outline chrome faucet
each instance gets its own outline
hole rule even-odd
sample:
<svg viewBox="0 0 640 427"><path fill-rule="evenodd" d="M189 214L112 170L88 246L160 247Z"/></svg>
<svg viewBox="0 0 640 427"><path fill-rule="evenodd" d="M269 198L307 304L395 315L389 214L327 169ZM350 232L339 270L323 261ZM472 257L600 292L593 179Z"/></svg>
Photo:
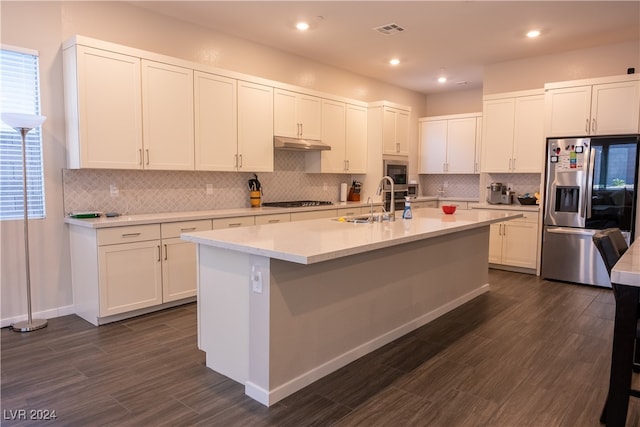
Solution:
<svg viewBox="0 0 640 427"><path fill-rule="evenodd" d="M391 187L390 207L389 216L389 221L395 221L395 199L394 182L392 178L388 176L383 176L378 186L377 195L382 195L383 185L384 181L386 180L390 183ZM383 201L383 207L384 205L384 199Z"/></svg>
<svg viewBox="0 0 640 427"><path fill-rule="evenodd" d="M369 218L368 218L370 222L373 222L374 217L373 204L373 199L369 196L367 199L367 204L371 205L370 206L370 214Z"/></svg>

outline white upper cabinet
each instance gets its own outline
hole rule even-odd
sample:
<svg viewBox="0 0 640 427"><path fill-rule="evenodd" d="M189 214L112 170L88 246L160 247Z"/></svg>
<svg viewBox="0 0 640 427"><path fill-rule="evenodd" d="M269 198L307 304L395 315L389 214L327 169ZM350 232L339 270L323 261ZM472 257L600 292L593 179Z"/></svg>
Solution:
<svg viewBox="0 0 640 427"><path fill-rule="evenodd" d="M212 74L196 71L194 75L195 129L195 170L222 171L236 171L237 141L237 80Z"/></svg>
<svg viewBox="0 0 640 427"><path fill-rule="evenodd" d="M544 96L540 94L528 95L533 91L527 91L492 96L485 98L483 110L483 131L481 155L481 171L487 173L511 172L540 173L542 169L544 150Z"/></svg>
<svg viewBox="0 0 640 427"><path fill-rule="evenodd" d="M346 104L341 102L322 99L322 128L323 142L331 147L331 150L327 150L321 152L307 153L306 158L306 168L308 172L339 173L345 173L347 169L346 154ZM316 165L318 158L320 163L319 167Z"/></svg>
<svg viewBox="0 0 640 427"><path fill-rule="evenodd" d="M338 101L322 99L322 141L331 147L331 150L326 150L306 153L305 159L306 171L310 173L366 173L367 159L367 111L365 107L348 104Z"/></svg>
<svg viewBox="0 0 640 427"><path fill-rule="evenodd" d="M237 171L258 172L272 172L274 161L274 148L273 144L274 126L274 92L272 87L243 81L238 81L238 142L236 162Z"/></svg>
<svg viewBox="0 0 640 427"><path fill-rule="evenodd" d="M396 155L408 155L409 118L409 112L407 111L387 106L383 106L383 154Z"/></svg>
<svg viewBox="0 0 640 427"><path fill-rule="evenodd" d="M130 56L78 45L74 45L65 49L63 53L64 69L64 93L65 97L68 168L142 169L142 107L140 59Z"/></svg>
<svg viewBox="0 0 640 427"><path fill-rule="evenodd" d="M347 168L346 172L351 173L367 173L367 155L368 151L367 132L367 109L364 107L347 104L346 113L346 160Z"/></svg>
<svg viewBox="0 0 640 427"><path fill-rule="evenodd" d="M144 169L173 170L194 170L194 119L193 70L153 61L142 60L142 76L144 155Z"/></svg>
<svg viewBox="0 0 640 427"><path fill-rule="evenodd" d="M478 132L480 117L480 112L473 115L463 115L443 116L420 119L420 137L419 174L440 174L444 173L461 174L477 173L477 146L480 142Z"/></svg>
<svg viewBox="0 0 640 427"><path fill-rule="evenodd" d="M274 94L274 135L281 136L319 140L321 139L321 117L322 115L321 98L313 96L279 89L275 89Z"/></svg>
<svg viewBox="0 0 640 427"><path fill-rule="evenodd" d="M546 115L545 119L546 133L547 137L559 137L640 133L640 81L636 75L630 75L593 80L591 85L589 80L574 82L562 82L545 85L545 103Z"/></svg>

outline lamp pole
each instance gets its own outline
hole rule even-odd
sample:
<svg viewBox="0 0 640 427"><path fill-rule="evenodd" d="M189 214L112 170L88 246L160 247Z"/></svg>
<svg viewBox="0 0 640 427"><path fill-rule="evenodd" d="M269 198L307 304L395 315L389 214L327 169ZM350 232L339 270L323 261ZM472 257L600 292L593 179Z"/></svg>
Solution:
<svg viewBox="0 0 640 427"><path fill-rule="evenodd" d="M22 142L23 196L24 238L25 265L26 273L27 301L27 320L16 322L11 324L11 329L18 332L28 332L44 328L49 323L44 319L33 319L32 315L31 294L29 236L28 199L27 182L26 145L26 137L29 131L43 123L46 117L34 115L15 113L2 113L2 121L13 128L20 133Z"/></svg>

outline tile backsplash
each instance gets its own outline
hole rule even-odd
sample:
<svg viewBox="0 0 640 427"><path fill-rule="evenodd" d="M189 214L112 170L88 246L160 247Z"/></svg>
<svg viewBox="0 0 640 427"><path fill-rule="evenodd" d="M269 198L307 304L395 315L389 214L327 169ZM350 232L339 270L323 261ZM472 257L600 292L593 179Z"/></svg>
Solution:
<svg viewBox="0 0 640 427"><path fill-rule="evenodd" d="M167 171L154 171L86 169L65 169L62 176L64 191L64 213L84 211L118 212L124 214L135 214L186 211L193 211L250 207L247 180L253 177L253 173L241 172ZM337 201L339 197L339 187L342 182L350 183L351 178L350 174L309 174L304 171L305 153L300 152L276 150L274 157L274 172L257 173L263 188L263 201L302 200L300 199ZM119 193L117 197L111 197L110 185L116 185ZM207 184L211 184L213 194L207 194Z"/></svg>
<svg viewBox="0 0 640 427"><path fill-rule="evenodd" d="M420 185L422 195L429 196L433 196L442 195L439 191L444 190L444 197L478 198L482 200L486 199L486 189L482 188L481 175L484 179L484 186L488 186L492 182L499 182L505 185L509 185L516 194L533 193L540 191L540 186L541 174L535 173L524 173L520 174L486 174L480 175L474 174L462 175L446 174L420 175Z"/></svg>

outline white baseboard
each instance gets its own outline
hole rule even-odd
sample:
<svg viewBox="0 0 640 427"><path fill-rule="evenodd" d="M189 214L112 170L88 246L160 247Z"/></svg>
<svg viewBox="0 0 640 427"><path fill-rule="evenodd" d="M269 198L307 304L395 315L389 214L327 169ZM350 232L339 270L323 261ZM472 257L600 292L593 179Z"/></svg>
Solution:
<svg viewBox="0 0 640 427"><path fill-rule="evenodd" d="M68 306L60 307L43 311L32 313L32 319L49 319L63 316L67 315L74 314L75 310L73 304ZM5 318L0 319L0 327L7 327L14 323L27 320L28 316L26 314L22 315Z"/></svg>
<svg viewBox="0 0 640 427"><path fill-rule="evenodd" d="M277 387L270 390L266 390L249 381L245 382L245 394L266 406L270 406L288 396L325 376L341 368L363 356L393 341L451 311L478 296L489 291L490 286L488 283L466 294L415 319L385 333L334 358Z"/></svg>

